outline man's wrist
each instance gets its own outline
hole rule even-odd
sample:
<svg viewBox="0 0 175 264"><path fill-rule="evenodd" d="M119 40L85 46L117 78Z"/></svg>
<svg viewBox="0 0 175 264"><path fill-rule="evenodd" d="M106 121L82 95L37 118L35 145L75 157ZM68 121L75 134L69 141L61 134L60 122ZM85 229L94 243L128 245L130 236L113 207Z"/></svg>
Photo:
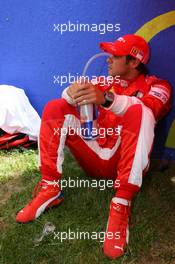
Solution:
<svg viewBox="0 0 175 264"><path fill-rule="evenodd" d="M111 106L114 101L114 94L112 92L106 91L104 94L104 96L105 100L103 104L101 104L101 106L107 108Z"/></svg>

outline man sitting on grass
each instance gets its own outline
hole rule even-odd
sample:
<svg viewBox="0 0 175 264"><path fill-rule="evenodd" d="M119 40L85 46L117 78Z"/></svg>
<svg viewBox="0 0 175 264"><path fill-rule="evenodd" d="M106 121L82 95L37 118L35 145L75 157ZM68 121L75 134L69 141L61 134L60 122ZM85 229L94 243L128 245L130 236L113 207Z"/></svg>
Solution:
<svg viewBox="0 0 175 264"><path fill-rule="evenodd" d="M80 83L76 82L63 91L63 98L54 100L47 104L43 112L40 133L39 147L40 155L40 169L42 176L42 180L39 184L41 188L31 202L29 203L17 214L16 221L24 223L31 221L39 217L46 208L57 205L63 201L63 196L60 186L54 183L61 179L62 171L62 166L64 159L64 147L67 145L80 164L87 173L97 178L113 179L114 183L115 195L111 202L108 222L103 249L105 255L113 259L120 257L123 253L128 243L129 233L129 218L131 211L131 202L142 185L142 179L149 166L149 159L153 144L155 124L170 110L171 90L170 86L165 80L161 80L154 76L148 76L145 65L148 61L149 57L149 47L146 41L142 37L135 35L126 35L113 42L105 42L100 44L101 49L112 55L107 59L108 65L108 74L113 77L113 82L105 84ZM77 105L89 104L91 103L96 104L99 109L98 124L100 128L105 128L106 134L104 138L100 137L93 141L87 141L77 134L61 133L62 129L69 128L75 129L80 128L80 118L77 109ZM121 128L120 136L115 132L117 127ZM55 134L55 130L61 132ZM106 133L111 128L110 133Z"/></svg>

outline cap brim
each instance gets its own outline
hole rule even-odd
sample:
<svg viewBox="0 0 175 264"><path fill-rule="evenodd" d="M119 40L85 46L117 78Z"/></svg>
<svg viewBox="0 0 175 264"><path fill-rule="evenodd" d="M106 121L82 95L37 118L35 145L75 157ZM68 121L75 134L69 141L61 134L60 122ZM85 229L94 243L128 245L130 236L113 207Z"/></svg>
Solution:
<svg viewBox="0 0 175 264"><path fill-rule="evenodd" d="M124 51L123 46L122 48L118 42L117 45L112 42L101 42L100 44L100 48L104 51L109 53L115 56L123 56L127 55L125 49Z"/></svg>

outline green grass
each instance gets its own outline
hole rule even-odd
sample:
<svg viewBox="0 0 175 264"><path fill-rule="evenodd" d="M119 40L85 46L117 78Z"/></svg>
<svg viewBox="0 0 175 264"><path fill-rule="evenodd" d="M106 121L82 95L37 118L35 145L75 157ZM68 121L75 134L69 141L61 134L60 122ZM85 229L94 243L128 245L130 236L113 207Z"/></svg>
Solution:
<svg viewBox="0 0 175 264"><path fill-rule="evenodd" d="M1 166L0 167L0 183L2 183L6 182L11 179L17 178L26 171L29 172L33 172L34 167L35 168L37 169L37 162L38 158L35 151L31 149L26 151L22 149L21 150L15 149L14 150L8 151L0 151L0 162Z"/></svg>
<svg viewBox="0 0 175 264"><path fill-rule="evenodd" d="M35 185L40 179L40 175L37 166L37 151L33 150L28 150L23 152L17 151L0 152L0 200L1 204L0 213L0 232L1 236L0 249L0 263L5 264L90 264L124 263L132 264L153 263L162 264L175 263L175 185L171 185L170 178L173 175L175 166L173 163L169 169L164 172L157 171L157 164L154 160L149 174L145 177L143 186L141 191L135 199L131 221L130 236L130 242L127 255L118 260L112 261L108 260L102 253L102 243L98 240L66 240L62 242L58 239L54 239L54 234L49 235L43 239L39 246L34 246L34 240L36 236L42 232L43 227L46 222L52 222L56 227L56 233L60 231L68 231L69 227L74 232L78 231L97 232L105 231L109 208L109 204L114 192L111 188L104 191L94 188L64 188L65 202L57 208L49 210L34 222L23 225L15 223L15 214L20 209L30 200L33 189ZM88 178L85 174L79 167L67 150L64 165L64 178L72 177L86 179Z"/></svg>

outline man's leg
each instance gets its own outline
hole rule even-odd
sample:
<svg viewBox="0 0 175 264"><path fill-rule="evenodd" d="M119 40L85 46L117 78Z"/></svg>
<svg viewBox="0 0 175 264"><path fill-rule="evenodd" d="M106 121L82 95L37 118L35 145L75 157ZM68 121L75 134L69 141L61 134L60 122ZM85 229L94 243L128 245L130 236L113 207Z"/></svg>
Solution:
<svg viewBox="0 0 175 264"><path fill-rule="evenodd" d="M110 211L104 245L104 254L113 259L121 256L124 252L125 247L128 243L129 235L129 223L130 207L131 201L136 193L138 192L142 184L143 172L148 168L149 164L149 157L152 147L154 135L154 131L155 121L152 113L147 107L140 105L134 105L129 108L124 117L124 121L121 136L120 157L118 164L118 175L116 185L116 189L117 191L115 197L111 200ZM113 233L113 238L108 234Z"/></svg>
<svg viewBox="0 0 175 264"><path fill-rule="evenodd" d="M58 144L59 144L60 138L58 135L60 129L64 121L64 111L68 111L75 112L76 115L75 109L64 102L64 100L60 99L49 102L45 107L42 116L40 131L38 146L39 152L39 165L42 176L42 181L35 187L32 201L31 201L18 213L16 217L16 221L24 223L31 221L39 217L42 212L49 207L57 205L62 202L64 198L60 188L57 182L61 178L61 173L57 169L56 165Z"/></svg>
<svg viewBox="0 0 175 264"><path fill-rule="evenodd" d="M34 199L19 212L16 219L19 222L26 222L31 221L40 216L41 213L47 208L51 206L57 205L64 199L60 188L58 182L61 178L62 172L62 166L64 159L64 148L66 143L82 167L92 176L107 178L109 174L111 178L115 179L116 172L113 168L113 166L109 167L109 163L114 164L118 147L120 142L117 141L113 148L109 149L100 147L96 141L84 141L76 132L80 127L79 115L75 107L71 106L63 99L58 99L48 103L43 112L40 133L39 145L40 169L42 176L42 180L39 185L41 187L39 192L35 195Z"/></svg>

